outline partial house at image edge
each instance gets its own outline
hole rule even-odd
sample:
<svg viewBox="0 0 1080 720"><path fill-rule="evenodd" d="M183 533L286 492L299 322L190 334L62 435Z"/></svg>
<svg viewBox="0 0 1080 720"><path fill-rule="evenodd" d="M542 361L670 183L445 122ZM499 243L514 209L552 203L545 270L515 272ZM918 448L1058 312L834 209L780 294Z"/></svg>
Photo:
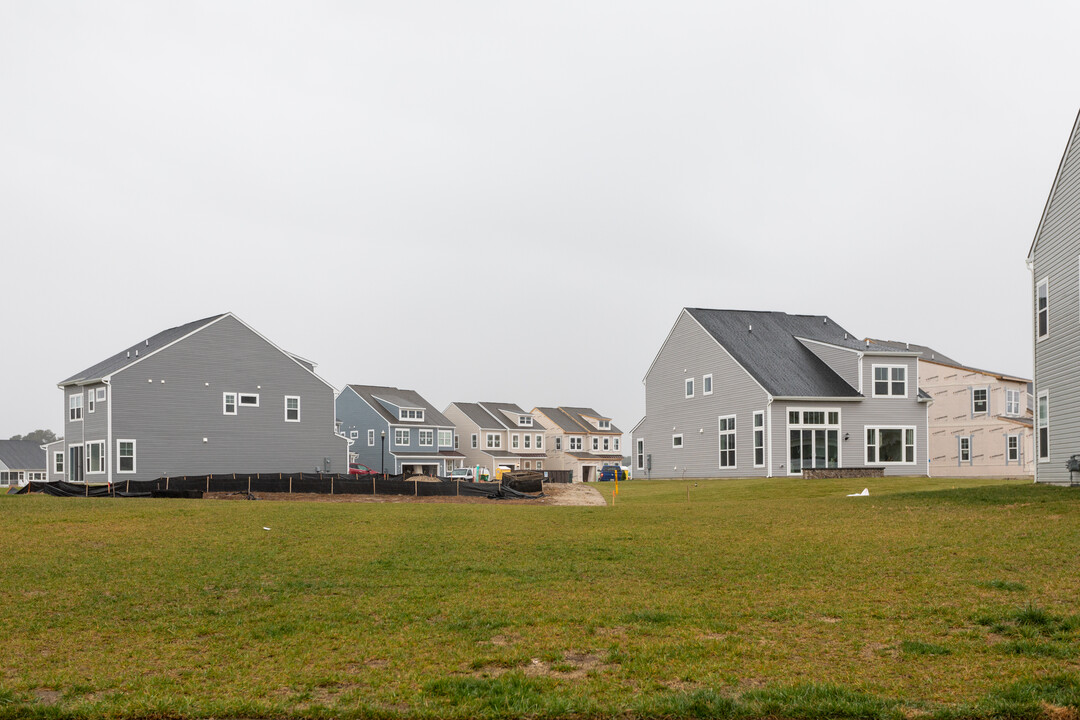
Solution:
<svg viewBox="0 0 1080 720"><path fill-rule="evenodd" d="M1080 113L1075 119L1027 257L1032 276L1035 433L1035 482L1056 484L1077 484L1080 480L1080 455L1080 384L1076 380L1077 358L1080 352L1080 235L1077 231L1076 218L1080 210Z"/></svg>
<svg viewBox="0 0 1080 720"><path fill-rule="evenodd" d="M312 362L283 350L229 312L161 331L59 383L64 395L64 440L48 445L49 478L81 482L114 482L219 473L298 472L347 472L347 441L335 432L334 388L316 374Z"/></svg>
<svg viewBox="0 0 1080 720"><path fill-rule="evenodd" d="M46 473L46 456L40 443L21 440L0 440L0 488L25 485L27 482L44 480Z"/></svg>
<svg viewBox="0 0 1080 720"><path fill-rule="evenodd" d="M929 475L927 426L930 398L918 388L918 352L869 346L826 316L795 315L779 312L683 308L645 375L646 415L632 432L631 452L634 475L662 478L700 477L799 476L805 470L837 470L849 468L880 468L888 475Z"/></svg>

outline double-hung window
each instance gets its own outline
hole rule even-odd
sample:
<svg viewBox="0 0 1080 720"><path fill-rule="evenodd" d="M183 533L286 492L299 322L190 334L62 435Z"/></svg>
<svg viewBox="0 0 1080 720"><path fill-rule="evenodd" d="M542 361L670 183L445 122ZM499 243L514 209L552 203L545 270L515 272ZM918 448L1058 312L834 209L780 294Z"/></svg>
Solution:
<svg viewBox="0 0 1080 720"><path fill-rule="evenodd" d="M105 441L87 442L85 454L86 472L89 474L100 474L105 472Z"/></svg>
<svg viewBox="0 0 1080 720"><path fill-rule="evenodd" d="M635 454L636 458L636 466L638 470L645 470L645 464L644 443L643 439L638 438L636 441L636 450Z"/></svg>
<svg viewBox="0 0 1080 720"><path fill-rule="evenodd" d="M454 444L454 434L452 430L446 430L440 429L438 432L438 443L439 447L452 447Z"/></svg>
<svg viewBox="0 0 1080 720"><path fill-rule="evenodd" d="M1037 429L1038 457L1040 462L1049 460L1049 402L1048 391L1043 391L1038 394L1037 410Z"/></svg>
<svg viewBox="0 0 1080 720"><path fill-rule="evenodd" d="M511 448L515 450L519 448L520 438L518 434L511 434Z"/></svg>
<svg viewBox="0 0 1080 720"><path fill-rule="evenodd" d="M1019 447L1020 435L1006 435L1006 464L1015 463L1019 463Z"/></svg>
<svg viewBox="0 0 1080 720"><path fill-rule="evenodd" d="M732 415L719 418L719 468L736 468L736 416Z"/></svg>
<svg viewBox="0 0 1080 720"><path fill-rule="evenodd" d="M972 388L972 414L986 414L988 411L988 392L987 388Z"/></svg>
<svg viewBox="0 0 1080 720"><path fill-rule="evenodd" d="M54 452L54 473L60 475L64 475L64 455L63 451Z"/></svg>
<svg viewBox="0 0 1080 720"><path fill-rule="evenodd" d="M95 413L95 399L96 395L94 389L90 389L87 393L87 409L88 413Z"/></svg>
<svg viewBox="0 0 1080 720"><path fill-rule="evenodd" d="M541 434L535 434L535 449L539 450L543 448L543 440L544 436Z"/></svg>
<svg viewBox="0 0 1080 720"><path fill-rule="evenodd" d="M425 447L432 447L434 443L434 431L431 429L420 429L418 432L418 441L420 446Z"/></svg>
<svg viewBox="0 0 1080 720"><path fill-rule="evenodd" d="M531 442L532 436L529 434L525 434L523 437L523 445L524 449L531 449Z"/></svg>
<svg viewBox="0 0 1080 720"><path fill-rule="evenodd" d="M285 422L300 422L300 396L285 396L284 400L285 404Z"/></svg>
<svg viewBox="0 0 1080 720"><path fill-rule="evenodd" d="M694 397L694 378L687 378L685 381L685 397L690 398Z"/></svg>
<svg viewBox="0 0 1080 720"><path fill-rule="evenodd" d="M1006 389L1006 415L1017 416L1020 414L1020 404L1021 390L1016 390Z"/></svg>
<svg viewBox="0 0 1080 720"><path fill-rule="evenodd" d="M69 421L82 421L83 396L82 393L69 395Z"/></svg>
<svg viewBox="0 0 1080 720"><path fill-rule="evenodd" d="M223 414L228 415L237 415L237 397L236 393L225 392L227 393L223 393Z"/></svg>
<svg viewBox="0 0 1080 720"><path fill-rule="evenodd" d="M962 437L958 437L958 464L962 464L964 463L971 464L971 436L964 436Z"/></svg>
<svg viewBox="0 0 1080 720"><path fill-rule="evenodd" d="M764 432L764 411L755 411L753 414L753 430L754 452L754 467L758 468L764 467L765 463Z"/></svg>
<svg viewBox="0 0 1080 720"><path fill-rule="evenodd" d="M374 446L375 444L375 429L367 429L367 443L369 447Z"/></svg>
<svg viewBox="0 0 1080 720"><path fill-rule="evenodd" d="M620 449L620 439L619 437L615 437L614 439L613 437L613 450L615 451L619 451Z"/></svg>
<svg viewBox="0 0 1080 720"><path fill-rule="evenodd" d="M1037 339L1041 340L1048 336L1048 278L1044 278L1037 283L1036 299L1037 317L1036 321L1037 333Z"/></svg>
<svg viewBox="0 0 1080 720"><path fill-rule="evenodd" d="M592 440L592 450L594 451L598 451L600 447L599 444L599 438L597 437L593 437Z"/></svg>
<svg viewBox="0 0 1080 720"><path fill-rule="evenodd" d="M117 473L136 473L136 439L126 440L121 439L117 441Z"/></svg>
<svg viewBox="0 0 1080 720"><path fill-rule="evenodd" d="M395 445L400 446L406 446L410 444L411 440L411 436L410 429L406 428L395 428Z"/></svg>
<svg viewBox="0 0 1080 720"><path fill-rule="evenodd" d="M478 448L478 434L473 433L475 434L471 434L471 448L475 449Z"/></svg>
<svg viewBox="0 0 1080 720"><path fill-rule="evenodd" d="M873 372L874 381L873 388L873 397L906 397L906 366L898 365L873 365Z"/></svg>

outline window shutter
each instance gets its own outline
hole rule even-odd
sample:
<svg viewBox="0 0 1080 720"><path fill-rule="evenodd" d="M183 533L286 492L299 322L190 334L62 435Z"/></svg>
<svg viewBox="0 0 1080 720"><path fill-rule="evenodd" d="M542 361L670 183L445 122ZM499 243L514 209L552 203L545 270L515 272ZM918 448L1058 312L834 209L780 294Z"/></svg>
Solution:
<svg viewBox="0 0 1080 720"><path fill-rule="evenodd" d="M962 465L962 453L961 440L960 436L957 436L957 452L958 466Z"/></svg>
<svg viewBox="0 0 1080 720"><path fill-rule="evenodd" d="M974 388L971 386L968 387L969 395L969 417L974 418Z"/></svg>
<svg viewBox="0 0 1080 720"><path fill-rule="evenodd" d="M973 435L968 435L969 446L968 444L969 450L969 466L973 466L974 453L973 444Z"/></svg>

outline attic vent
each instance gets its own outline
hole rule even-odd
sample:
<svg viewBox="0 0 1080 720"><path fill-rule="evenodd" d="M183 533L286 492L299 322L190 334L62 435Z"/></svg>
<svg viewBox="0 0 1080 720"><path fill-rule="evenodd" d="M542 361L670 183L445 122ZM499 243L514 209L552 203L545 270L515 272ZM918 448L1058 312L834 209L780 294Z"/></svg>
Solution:
<svg viewBox="0 0 1080 720"><path fill-rule="evenodd" d="M844 340L847 340L848 338L847 332L845 332L844 335Z"/></svg>
<svg viewBox="0 0 1080 720"><path fill-rule="evenodd" d="M823 324L827 324L827 317L823 317Z"/></svg>

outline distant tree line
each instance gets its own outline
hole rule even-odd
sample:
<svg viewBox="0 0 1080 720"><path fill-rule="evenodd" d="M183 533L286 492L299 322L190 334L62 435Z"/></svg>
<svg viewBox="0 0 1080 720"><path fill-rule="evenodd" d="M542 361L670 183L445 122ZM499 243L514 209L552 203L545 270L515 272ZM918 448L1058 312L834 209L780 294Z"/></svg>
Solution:
<svg viewBox="0 0 1080 720"><path fill-rule="evenodd" d="M15 435L8 439L15 441L25 441L34 442L40 444L46 444L63 438L57 436L51 430L39 429L24 435Z"/></svg>

